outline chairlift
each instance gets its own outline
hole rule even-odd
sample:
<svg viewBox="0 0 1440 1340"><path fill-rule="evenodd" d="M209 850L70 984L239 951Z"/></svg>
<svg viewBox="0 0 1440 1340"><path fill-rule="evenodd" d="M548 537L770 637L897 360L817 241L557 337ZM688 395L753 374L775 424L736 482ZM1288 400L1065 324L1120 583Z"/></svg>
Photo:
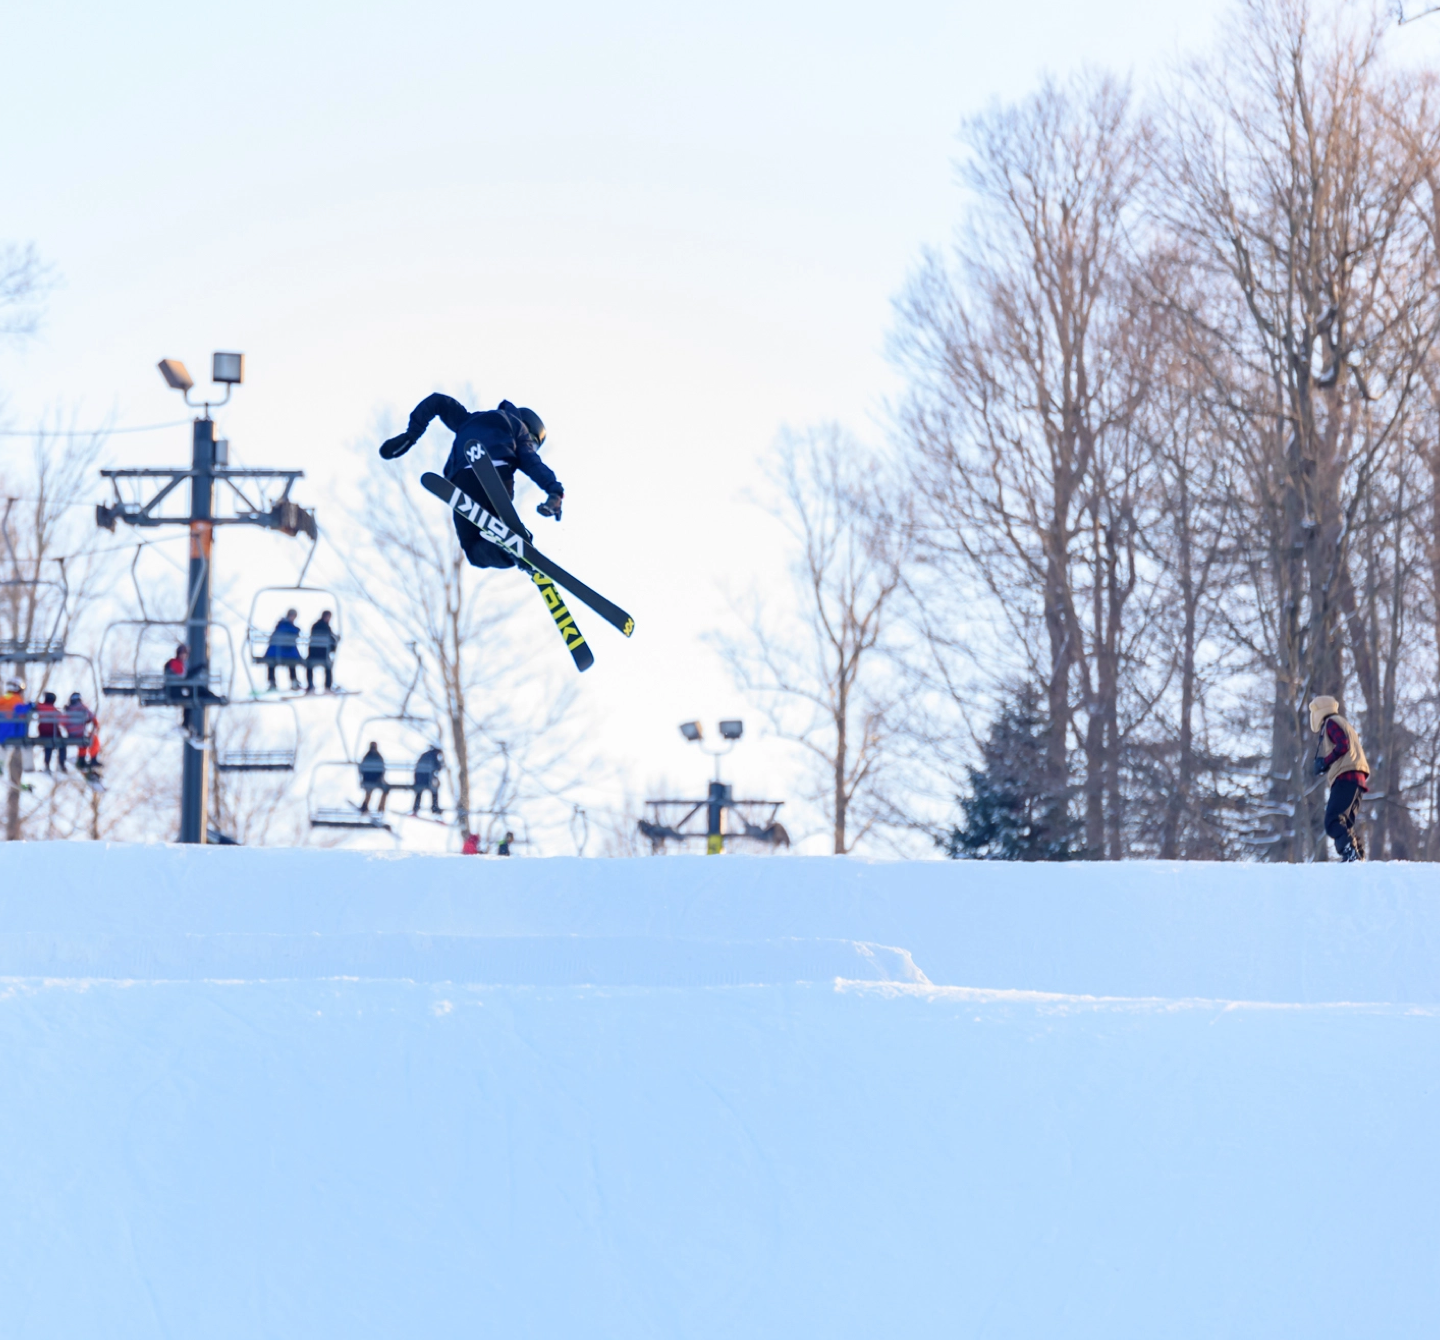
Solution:
<svg viewBox="0 0 1440 1340"><path fill-rule="evenodd" d="M299 716L290 702L231 702L215 725L214 764L218 772L291 772L295 770L299 747Z"/></svg>
<svg viewBox="0 0 1440 1340"><path fill-rule="evenodd" d="M7 499L4 516L0 520L0 535L4 541L12 576L0 580L0 650L0 663L21 666L29 664L54 664L65 657L64 625L69 597L63 557L52 560L58 565L59 579L53 581L40 578L37 565L35 577L27 578L20 576L22 566L10 537L9 518L15 499Z"/></svg>
<svg viewBox="0 0 1440 1340"><path fill-rule="evenodd" d="M357 764L347 759L318 762L311 771L306 800L307 812L311 828L393 832L384 812L364 812L352 801L333 803L333 797L341 793L339 775L342 771L351 775L350 789L358 790Z"/></svg>
<svg viewBox="0 0 1440 1340"><path fill-rule="evenodd" d="M305 576L316 551L314 541L295 585L263 586L253 596L247 621L243 665L252 693L257 693L252 667L275 665L278 669L293 665L297 670L310 662L309 630L325 609L332 612L331 627L336 648L343 637L342 603L337 593L327 588L305 585ZM277 634L274 627L291 607L297 610L297 633Z"/></svg>
<svg viewBox="0 0 1440 1340"><path fill-rule="evenodd" d="M233 677L234 659L232 639L226 624L208 622L209 661L204 667L188 669L182 677L169 674L164 669L178 645L188 642L190 625L185 622L144 618L115 621L106 627L100 643L100 690L104 696L133 696L144 707L224 706L229 703Z"/></svg>

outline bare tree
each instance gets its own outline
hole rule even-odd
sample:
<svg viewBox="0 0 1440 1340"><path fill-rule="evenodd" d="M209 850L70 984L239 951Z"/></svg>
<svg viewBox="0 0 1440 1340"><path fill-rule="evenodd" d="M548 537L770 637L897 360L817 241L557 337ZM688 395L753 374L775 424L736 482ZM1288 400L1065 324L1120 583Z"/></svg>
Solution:
<svg viewBox="0 0 1440 1340"><path fill-rule="evenodd" d="M833 425L801 436L785 434L780 442L776 480L782 499L778 513L798 547L792 573L798 616L772 620L758 607L751 616L748 638L721 640L721 650L741 685L759 699L778 735L801 745L815 764L813 796L828 821L834 854L848 854L886 817L896 817L884 798L885 769L894 751L902 698L886 659L887 640L909 550L911 527L906 508L891 501L895 490L875 458Z"/></svg>
<svg viewBox="0 0 1440 1340"><path fill-rule="evenodd" d="M17 664L16 671L27 697L35 701L67 667L73 674L76 655L82 655L76 639L96 611L103 577L95 531L76 508L77 500L87 496L104 437L38 430L33 435L28 470L0 480L0 640L35 653L43 645L69 649L71 662L58 662L44 658ZM6 837L13 841L22 836L26 820L20 751L7 750Z"/></svg>
<svg viewBox="0 0 1440 1340"><path fill-rule="evenodd" d="M1056 809L1054 828L1064 831L1071 729L1077 730L1085 760L1086 842L1093 856L1106 850L1105 793L1110 793L1110 840L1118 845L1121 660L1127 653L1126 609L1136 590L1135 545L1143 507L1145 457L1129 432L1150 351L1149 314L1132 300L1130 236L1146 164L1149 127L1133 114L1128 87L1104 75L1088 75L1065 87L1051 82L1022 104L990 111L967 124L962 178L975 203L957 242L954 267L931 255L901 300L895 351L914 388L900 419L912 477L922 500L922 576L934 577L926 591L953 591L970 614L950 621L987 624L974 657L988 666L993 689L1015 680L1042 684L1047 704L1046 788ZM953 642L930 621L922 629L936 661L952 656Z"/></svg>
<svg viewBox="0 0 1440 1340"><path fill-rule="evenodd" d="M1440 318L1433 183L1438 139L1427 81L1396 75L1382 60L1380 22L1348 5L1320 20L1303 0L1249 0L1218 59L1197 68L1172 113L1161 221L1209 280L1188 316L1224 356L1212 369L1237 455L1236 519L1245 528L1250 582L1258 594L1257 623L1247 634L1270 677L1270 802L1281 824L1269 837L1276 855L1307 860L1315 849L1321 798L1306 770L1310 746L1302 706L1317 691L1344 693L1348 657L1372 735L1384 732L1381 657L1363 610L1362 539L1377 480L1394 470L1412 400ZM1376 764L1376 781L1386 790L1396 757Z"/></svg>

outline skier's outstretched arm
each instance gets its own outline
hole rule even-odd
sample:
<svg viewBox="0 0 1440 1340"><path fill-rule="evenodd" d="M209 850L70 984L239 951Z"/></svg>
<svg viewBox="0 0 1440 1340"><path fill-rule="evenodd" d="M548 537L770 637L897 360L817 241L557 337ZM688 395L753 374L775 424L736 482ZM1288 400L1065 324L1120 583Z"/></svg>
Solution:
<svg viewBox="0 0 1440 1340"><path fill-rule="evenodd" d="M563 497L564 491L563 486L553 472L544 462L537 451L527 442L519 447L516 454L516 467L525 474L549 495Z"/></svg>
<svg viewBox="0 0 1440 1340"><path fill-rule="evenodd" d="M393 459L404 454L418 441L434 418L439 417L445 425L456 432L469 415L469 411L452 397L437 392L423 399L411 413L406 431L382 443L380 454L383 459Z"/></svg>

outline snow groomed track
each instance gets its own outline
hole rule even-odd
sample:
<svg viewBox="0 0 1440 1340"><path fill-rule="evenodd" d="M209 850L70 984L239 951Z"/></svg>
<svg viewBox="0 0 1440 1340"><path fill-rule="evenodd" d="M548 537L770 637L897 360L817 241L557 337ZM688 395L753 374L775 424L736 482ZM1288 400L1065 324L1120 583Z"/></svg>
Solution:
<svg viewBox="0 0 1440 1340"><path fill-rule="evenodd" d="M0 1332L7 1336L868 1336L909 1332L981 1337L1429 1336L1440 1308L1440 888L1434 867L868 865L834 859L484 860L329 853L15 844L0 849L0 1197Z"/></svg>

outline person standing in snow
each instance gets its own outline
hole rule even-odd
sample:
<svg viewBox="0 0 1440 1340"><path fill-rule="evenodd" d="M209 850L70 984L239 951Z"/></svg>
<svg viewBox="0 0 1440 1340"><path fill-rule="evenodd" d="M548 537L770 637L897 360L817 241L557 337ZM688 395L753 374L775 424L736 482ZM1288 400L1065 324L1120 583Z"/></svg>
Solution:
<svg viewBox="0 0 1440 1340"><path fill-rule="evenodd" d="M383 443L378 452L387 461L405 454L421 437L436 416L456 435L442 474L453 483L483 451L491 458L510 496L514 496L515 472L522 472L546 492L546 501L536 508L539 515L560 521L564 499L564 487L538 454L547 434L544 423L533 410L518 407L503 399L495 410L472 412L450 397L436 392L420 402L411 413L406 430ZM516 561L506 552L484 538L472 523L455 513L454 524L463 550L471 566L486 568L514 567Z"/></svg>
<svg viewBox="0 0 1440 1340"><path fill-rule="evenodd" d="M1331 837L1340 860L1348 862L1364 860L1365 852L1363 838L1356 830L1361 801L1368 788L1369 767L1357 730L1339 713L1339 703L1332 695L1320 695L1309 703L1310 725L1319 737L1314 766L1315 775L1324 775L1330 788L1325 817L1325 831Z"/></svg>

